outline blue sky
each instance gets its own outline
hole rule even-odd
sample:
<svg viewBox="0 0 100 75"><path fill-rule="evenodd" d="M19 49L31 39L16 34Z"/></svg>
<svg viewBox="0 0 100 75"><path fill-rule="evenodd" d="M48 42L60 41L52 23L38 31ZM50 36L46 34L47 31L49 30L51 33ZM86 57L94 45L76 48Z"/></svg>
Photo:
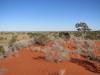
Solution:
<svg viewBox="0 0 100 75"><path fill-rule="evenodd" d="M0 31L64 31L75 30L75 29L74 25L78 22L86 22L89 26L91 29L96 30L100 30L100 0L0 0Z"/></svg>

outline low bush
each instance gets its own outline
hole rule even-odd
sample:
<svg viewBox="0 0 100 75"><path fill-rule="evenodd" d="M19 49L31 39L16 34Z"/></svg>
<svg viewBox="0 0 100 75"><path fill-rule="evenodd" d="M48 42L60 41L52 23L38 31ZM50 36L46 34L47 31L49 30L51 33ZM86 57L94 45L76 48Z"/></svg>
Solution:
<svg viewBox="0 0 100 75"><path fill-rule="evenodd" d="M0 53L3 53L3 55L5 51L4 50L3 46L0 46Z"/></svg>
<svg viewBox="0 0 100 75"><path fill-rule="evenodd" d="M63 45L58 41L54 41L54 42L51 47L49 47L45 48L45 52L46 56L45 55L47 61L48 60L58 62L66 60L69 60L70 58L67 59L66 57L69 53L69 51L65 49Z"/></svg>
<svg viewBox="0 0 100 75"><path fill-rule="evenodd" d="M39 34L41 33L37 34L34 38L35 44L41 45L45 45L50 41L49 37L45 34L41 34L43 33Z"/></svg>

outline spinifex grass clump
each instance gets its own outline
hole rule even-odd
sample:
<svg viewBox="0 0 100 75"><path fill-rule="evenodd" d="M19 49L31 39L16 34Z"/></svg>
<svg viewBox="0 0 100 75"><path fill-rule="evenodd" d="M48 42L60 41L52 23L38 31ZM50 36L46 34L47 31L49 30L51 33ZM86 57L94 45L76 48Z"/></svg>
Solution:
<svg viewBox="0 0 100 75"><path fill-rule="evenodd" d="M60 40L55 40L51 47L49 47L45 48L45 55L46 53L45 57L46 55L46 60L54 61L57 62L66 60L69 60L69 57L68 59L65 57L69 54L68 50L66 50L61 42L63 41L63 42L65 41L58 39Z"/></svg>
<svg viewBox="0 0 100 75"><path fill-rule="evenodd" d="M4 49L3 46L0 46L0 54L3 53L4 53Z"/></svg>
<svg viewBox="0 0 100 75"><path fill-rule="evenodd" d="M4 52L5 54L4 47L3 46L0 46L0 59L3 58Z"/></svg>
<svg viewBox="0 0 100 75"><path fill-rule="evenodd" d="M41 33L36 33L38 34L34 36L34 38L35 44L42 45L46 45L50 39L49 39L48 35Z"/></svg>
<svg viewBox="0 0 100 75"><path fill-rule="evenodd" d="M79 54L89 60L98 61L100 61L100 59L98 59L98 57L94 52L95 47L95 43L93 41L89 40L82 40L80 41L77 42L78 51L77 49L78 53Z"/></svg>

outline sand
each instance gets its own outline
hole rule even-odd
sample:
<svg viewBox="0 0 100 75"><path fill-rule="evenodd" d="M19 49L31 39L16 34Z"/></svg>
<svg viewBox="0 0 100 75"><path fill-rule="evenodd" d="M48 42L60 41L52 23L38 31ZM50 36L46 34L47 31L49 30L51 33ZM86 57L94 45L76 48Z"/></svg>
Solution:
<svg viewBox="0 0 100 75"><path fill-rule="evenodd" d="M0 67L2 67L6 69L3 73L0 73L0 75L57 75L58 72L60 74L61 73L65 75L100 75L98 74L97 74L88 70L85 68L75 63L70 62L70 61L59 62L57 63L44 60L46 59L41 58L44 57L44 53L42 52L32 52L31 53L30 48L26 47L28 48L24 48L20 49L20 51L16 54L12 56L10 56L5 59L0 60ZM100 46L100 42L99 43L95 43ZM37 57L42 57L39 59L36 59Z"/></svg>

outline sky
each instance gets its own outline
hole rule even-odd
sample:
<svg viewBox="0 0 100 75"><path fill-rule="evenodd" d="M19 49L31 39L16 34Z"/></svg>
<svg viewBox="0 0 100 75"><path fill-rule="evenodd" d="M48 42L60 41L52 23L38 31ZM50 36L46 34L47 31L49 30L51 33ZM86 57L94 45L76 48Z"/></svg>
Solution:
<svg viewBox="0 0 100 75"><path fill-rule="evenodd" d="M83 22L87 23L89 27L93 30L100 30L100 0L0 0L0 31L70 31L75 30L75 24L78 22Z"/></svg>

